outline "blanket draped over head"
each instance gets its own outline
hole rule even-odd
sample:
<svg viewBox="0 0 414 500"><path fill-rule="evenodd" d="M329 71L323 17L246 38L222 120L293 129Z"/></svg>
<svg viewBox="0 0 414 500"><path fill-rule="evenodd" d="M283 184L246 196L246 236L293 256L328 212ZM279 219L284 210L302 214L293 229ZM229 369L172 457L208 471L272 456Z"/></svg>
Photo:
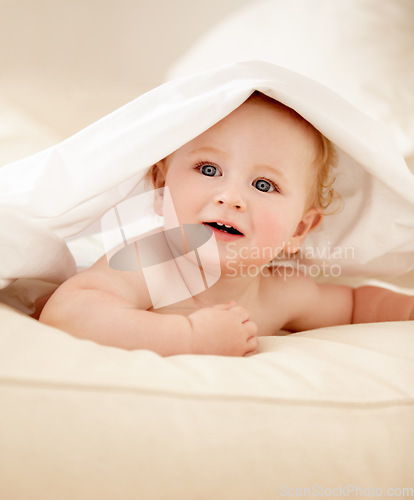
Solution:
<svg viewBox="0 0 414 500"><path fill-rule="evenodd" d="M414 267L414 177L383 126L361 113L346 101L325 87L303 76L271 64L255 61L234 64L164 84L133 101L58 144L32 156L0 168L0 299L29 311L34 300L44 293L44 283L57 285L76 272L76 263L64 240L81 232L100 219L104 213L129 196L140 186L149 167L206 130L238 107L256 90L261 92L293 108L335 144L339 156L335 186L343 201L343 208L339 213L325 217L322 226L306 239L304 252L298 257L309 266L314 264L337 265L342 274L358 274L366 276L404 273Z"/></svg>

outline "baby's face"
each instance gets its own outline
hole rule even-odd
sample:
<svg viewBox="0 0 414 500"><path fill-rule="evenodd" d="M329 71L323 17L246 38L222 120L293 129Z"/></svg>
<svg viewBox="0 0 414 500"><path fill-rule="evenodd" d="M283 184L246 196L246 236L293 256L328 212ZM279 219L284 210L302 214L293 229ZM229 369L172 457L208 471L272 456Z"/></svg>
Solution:
<svg viewBox="0 0 414 500"><path fill-rule="evenodd" d="M235 254L244 259L245 264L264 265L288 245L292 251L297 250L309 229L310 220L317 211L305 209L312 178L315 174L315 169L312 165L315 157L315 146L314 139L304 125L284 111L258 98L252 98L211 128L176 151L165 160L165 183L170 190L176 213L181 224L204 224L213 228L222 261L234 260ZM168 226L168 213L164 215Z"/></svg>

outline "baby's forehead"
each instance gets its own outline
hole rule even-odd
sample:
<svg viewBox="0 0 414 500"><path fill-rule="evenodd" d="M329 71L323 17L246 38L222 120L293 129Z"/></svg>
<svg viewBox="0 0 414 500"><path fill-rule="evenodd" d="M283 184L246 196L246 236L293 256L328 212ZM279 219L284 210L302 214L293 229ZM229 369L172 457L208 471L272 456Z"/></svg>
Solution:
<svg viewBox="0 0 414 500"><path fill-rule="evenodd" d="M176 150L170 156L190 153L197 150L217 147L224 150L234 144L234 138L242 137L251 142L253 141L257 148L264 146L272 148L273 143L265 140L271 135L276 148L280 147L284 148L287 142L294 142L296 147L302 146L315 154L320 133L297 112L281 103L261 94L255 93L234 110L209 128Z"/></svg>
<svg viewBox="0 0 414 500"><path fill-rule="evenodd" d="M302 116L292 109L266 96L253 94L237 108L189 142L200 142L205 138L218 134L229 128L234 129L238 129L243 128L251 123L256 127L269 125L277 123L292 129L305 128L308 126L312 127Z"/></svg>

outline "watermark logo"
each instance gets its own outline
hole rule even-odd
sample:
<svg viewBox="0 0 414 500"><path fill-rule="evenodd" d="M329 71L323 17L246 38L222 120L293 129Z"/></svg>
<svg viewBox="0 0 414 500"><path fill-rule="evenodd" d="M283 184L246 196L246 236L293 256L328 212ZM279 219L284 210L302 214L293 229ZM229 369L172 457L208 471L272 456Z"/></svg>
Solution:
<svg viewBox="0 0 414 500"><path fill-rule="evenodd" d="M304 246L300 248L293 254L289 253L287 244L283 243L278 247L238 247L231 243L227 245L227 262L228 276L247 276L252 277L260 275L265 277L276 276L286 280L295 276L303 275L313 278L327 277L336 278L342 274L341 262L355 258L355 248L348 247L331 246L329 243L323 247ZM268 264L256 264L256 262Z"/></svg>
<svg viewBox="0 0 414 500"><path fill-rule="evenodd" d="M200 293L215 284L221 275L220 259L216 240L212 229L201 224L179 224L169 191L166 187L134 196L117 205L103 216L101 220L102 236L109 266L113 269L121 271L142 271L154 309L177 303Z"/></svg>
<svg viewBox="0 0 414 500"><path fill-rule="evenodd" d="M390 487L385 490L381 487L369 486L362 486L354 484L339 485L332 487L326 487L323 485L315 484L308 487L294 487L286 485L281 485L279 488L281 497L322 497L349 497L354 498L358 497L362 498L403 497L414 497L414 487Z"/></svg>

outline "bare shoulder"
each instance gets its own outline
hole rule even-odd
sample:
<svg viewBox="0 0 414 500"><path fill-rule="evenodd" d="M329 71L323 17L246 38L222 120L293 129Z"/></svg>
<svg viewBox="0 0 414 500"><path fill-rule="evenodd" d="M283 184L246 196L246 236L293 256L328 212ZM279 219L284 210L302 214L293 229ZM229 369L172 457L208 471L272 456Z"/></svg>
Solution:
<svg viewBox="0 0 414 500"><path fill-rule="evenodd" d="M72 293L80 289L89 289L111 294L126 300L135 306L141 309L147 309L151 306L151 302L143 273L139 271L118 271L111 268L108 263L106 256L103 256L94 264L89 268L75 275L65 282L58 290L62 293Z"/></svg>
<svg viewBox="0 0 414 500"><path fill-rule="evenodd" d="M335 325L352 323L353 306L353 290L348 286L318 283L305 275L296 273L293 275L279 268L274 269L269 279L265 279L266 284L265 289L267 300L274 304L275 314L279 314L283 324L282 329L294 332Z"/></svg>

